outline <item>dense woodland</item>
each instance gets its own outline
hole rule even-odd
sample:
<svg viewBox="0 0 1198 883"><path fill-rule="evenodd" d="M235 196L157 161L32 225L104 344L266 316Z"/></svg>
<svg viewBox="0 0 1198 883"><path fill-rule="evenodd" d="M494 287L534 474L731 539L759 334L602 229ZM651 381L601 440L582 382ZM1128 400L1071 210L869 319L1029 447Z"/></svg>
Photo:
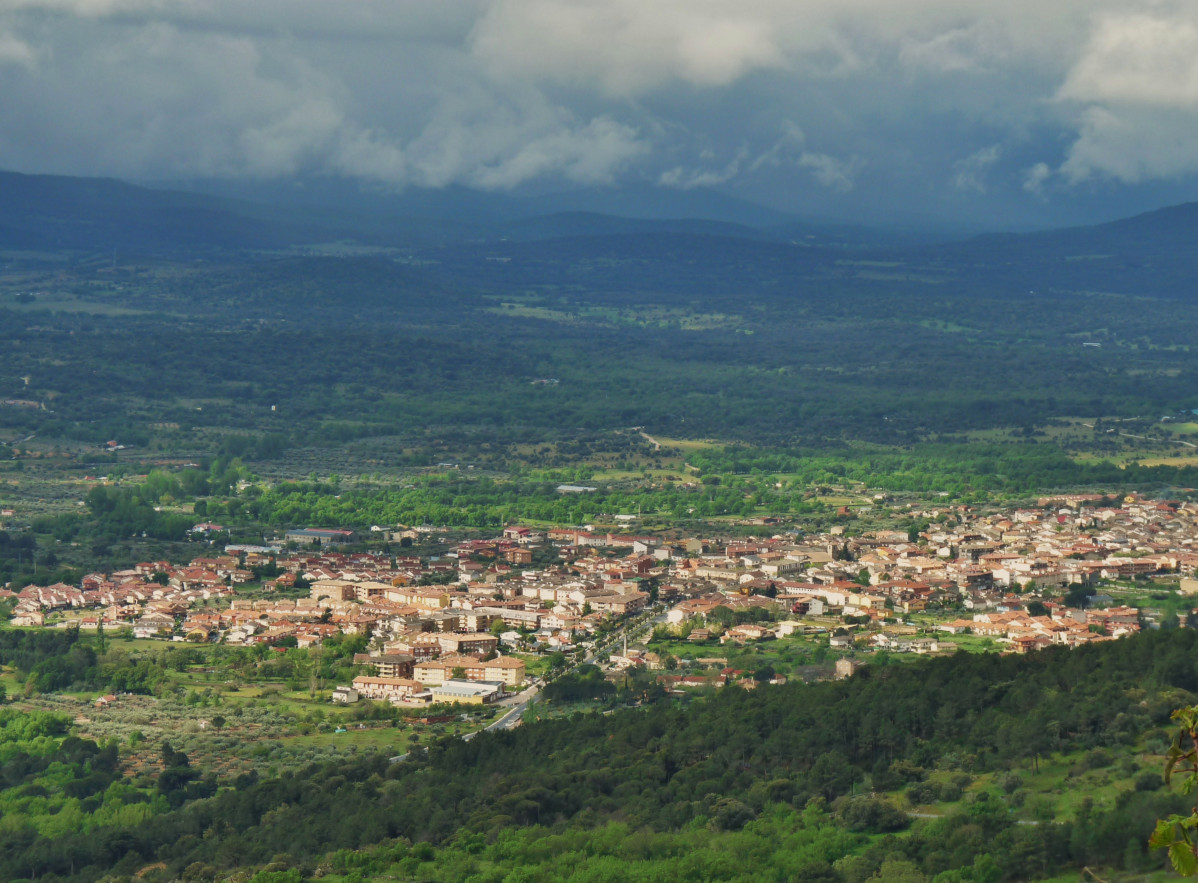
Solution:
<svg viewBox="0 0 1198 883"><path fill-rule="evenodd" d="M725 242L715 239L649 260L604 258L605 245L577 245L561 259L571 284L545 279L553 260L471 263L460 253L415 266L383 258L308 258L189 266L71 267L23 276L0 294L0 340L7 355L0 377L6 395L45 403L46 410L8 406L3 415L14 437L23 430L99 444L110 439L188 449L197 426L250 432L258 457L276 456L299 440L332 443L369 436L474 433L496 445L640 425L667 436L813 445L856 439L898 445L996 426L1031 427L1060 416L1157 416L1193 406L1198 363L1185 334L1198 308L1185 301L1119 295L1057 290L1040 295L996 293L966 275L932 282L865 273L855 266L801 280L758 278L731 268L734 278L681 272L701 256L714 261ZM15 300L25 288L38 292L28 304ZM636 283L619 275L626 263Z"/></svg>
<svg viewBox="0 0 1198 883"><path fill-rule="evenodd" d="M1181 206L1101 227L920 245L874 231L637 221L588 214L505 220L495 200L436 208L418 195L358 210L266 205L144 190L120 183L0 174L0 347L0 393L45 407L4 406L0 427L100 444L116 436L127 443L212 451L212 439L190 445L198 429L250 430L258 457L278 456L291 444L385 435L480 433L491 443L558 438L634 425L677 437L792 445L863 440L898 445L996 426L1032 427L1058 416L1155 416L1197 406L1198 355L1192 352L1195 206Z"/></svg>
<svg viewBox="0 0 1198 883"><path fill-rule="evenodd" d="M1155 817L1185 804L1154 781L1139 782L1108 806L1080 804L1076 818L1058 823L1015 825L1001 796L968 800L939 820L913 820L882 792L915 791L939 773L940 800L957 800L976 774L1005 770L1028 773L1055 754L1082 752L1091 766L1165 740L1170 711L1198 692L1198 633L1178 629L1070 651L1052 650L1025 657L967 656L885 668L842 682L722 691L682 706L648 683L626 687L643 707L529 724L519 730L439 743L396 764L377 756L323 765L275 779L246 778L218 790L169 745L163 747L162 771L151 789L123 784L114 769L114 750L64 736L64 721L3 716L9 807L0 840L0 874L6 879L96 880L110 872L125 876L157 860L167 866L158 876L214 879L236 867L258 866L306 877L324 860L369 874L399 865L411 878L497 880L522 867L526 879L550 879L584 855L604 859L574 867L570 879L599 880L628 860L640 879L693 878L702 866L707 879L784 879L863 881L901 866L912 880L968 881L1032 879L1084 864L1135 869L1160 865L1144 848ZM63 826L41 819L34 796L52 774L71 804L75 824ZM698 837L711 864L696 865L690 848Z"/></svg>

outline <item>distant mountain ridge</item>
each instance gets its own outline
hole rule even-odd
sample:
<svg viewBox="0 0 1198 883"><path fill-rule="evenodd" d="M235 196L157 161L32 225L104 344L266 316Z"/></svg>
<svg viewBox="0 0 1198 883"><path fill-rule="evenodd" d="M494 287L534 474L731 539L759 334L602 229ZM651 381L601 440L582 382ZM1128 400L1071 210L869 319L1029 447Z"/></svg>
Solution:
<svg viewBox="0 0 1198 883"><path fill-rule="evenodd" d="M663 219L630 218L590 212L562 212L553 214L536 216L504 224L501 228L506 235L514 239L535 241L557 238L662 233L677 233L751 239L775 239L769 231L732 222L689 218Z"/></svg>
<svg viewBox="0 0 1198 883"><path fill-rule="evenodd" d="M628 189L518 197L453 186L437 190L413 188L397 193L367 190L327 180L239 185L228 182L199 182L194 190L148 188L114 180L0 172L0 246L23 249L105 250L117 248L154 253L172 253L194 249L277 249L346 239L370 245L407 247L514 238L525 242L557 238L669 232L811 244L881 245L893 241L892 235L883 231L809 224L782 213L707 190L678 191L666 188Z"/></svg>
<svg viewBox="0 0 1198 883"><path fill-rule="evenodd" d="M893 268L873 275L971 280L974 284L1019 295L1063 289L1192 298L1198 265L1198 202L1173 206L1112 222L1033 233L985 235L966 240L934 243L907 232L809 223L709 191L596 191L589 199L595 207L630 207L625 216L576 206L588 200L574 194L554 194L532 198L478 192L458 187L397 193L359 191L344 205L328 203L347 191L345 182L281 183L243 187L245 197L276 196L277 202L177 190L150 189L112 180L0 172L0 248L22 251L119 252L170 257L224 253L278 252L335 243L409 249L450 246L459 254L508 242L531 244L571 241L564 253L575 256L621 249L645 257L658 241L668 248L664 260L686 261L688 252L698 252L704 265L717 265L725 253L732 264L823 266L842 275L845 250ZM660 196L654 217L648 203Z"/></svg>
<svg viewBox="0 0 1198 883"><path fill-rule="evenodd" d="M579 213L645 220L691 219L723 222L758 228L781 226L799 219L792 215L705 188L682 190L651 185L599 188L527 195L478 190L453 184L441 188L409 187L399 190L365 187L353 180L327 178L303 178L285 181L249 183L202 179L171 186L191 192L258 201L266 204L340 209L378 216L402 216L486 226L498 226L544 216Z"/></svg>
<svg viewBox="0 0 1198 883"><path fill-rule="evenodd" d="M112 179L77 178L4 172L0 174L0 245L12 248L83 250L130 249L141 252L174 252L197 248L281 248L294 239L313 235L314 229L249 204L186 192L149 190Z"/></svg>
<svg viewBox="0 0 1198 883"><path fill-rule="evenodd" d="M1198 203L1185 203L1098 225L1020 234L988 234L971 240L921 250L922 255L973 269L988 268L996 282L1011 284L1013 290L1045 293L1053 289L1193 298L1198 292L1193 280L1198 277Z"/></svg>

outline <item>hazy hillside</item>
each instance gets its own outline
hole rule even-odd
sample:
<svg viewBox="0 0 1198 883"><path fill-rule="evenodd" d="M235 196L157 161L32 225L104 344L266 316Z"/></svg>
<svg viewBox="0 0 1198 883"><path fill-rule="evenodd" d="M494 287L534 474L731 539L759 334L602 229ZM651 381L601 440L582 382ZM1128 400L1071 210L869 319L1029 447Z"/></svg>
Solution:
<svg viewBox="0 0 1198 883"><path fill-rule="evenodd" d="M1174 298L1190 298L1198 266L1198 204L1181 205L1106 224L1038 233L987 235L964 241L929 244L910 233L798 222L713 193L663 194L658 216L648 216L647 193L614 192L593 201L598 208L628 208L626 216L579 207L579 196L523 199L456 188L389 193L350 192L332 183L249 188L246 193L278 201L254 202L195 193L148 189L110 180L0 173L0 247L25 251L120 252L171 257L287 250L313 245L332 255L353 245L425 251L448 278L474 283L494 274L473 272L471 266L512 259L498 285L576 284L581 269L588 284L634 293L647 287L683 290L692 297L752 287L772 297L810 290L813 283L828 296L860 290L939 294L945 287L1007 297L1070 292L1104 292Z"/></svg>
<svg viewBox="0 0 1198 883"><path fill-rule="evenodd" d="M1010 285L1012 293L1036 292L1041 295L1057 289L1187 298L1194 295L1193 281L1198 268L1198 204L1191 203L1166 208L1106 224L1030 234L981 236L972 241L921 250L926 260L937 261L966 273L991 274L992 280Z"/></svg>
<svg viewBox="0 0 1198 883"><path fill-rule="evenodd" d="M300 230L283 220L254 218L244 204L195 194L149 190L108 179L84 179L53 176L0 173L0 245L11 248L83 250L120 248L144 252L168 252L196 248L278 248L286 245Z"/></svg>

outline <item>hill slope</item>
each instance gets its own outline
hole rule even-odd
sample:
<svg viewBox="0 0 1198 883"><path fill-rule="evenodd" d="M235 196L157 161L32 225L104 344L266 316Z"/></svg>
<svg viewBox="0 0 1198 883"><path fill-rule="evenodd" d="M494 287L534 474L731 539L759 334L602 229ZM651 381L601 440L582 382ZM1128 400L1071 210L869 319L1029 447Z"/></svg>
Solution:
<svg viewBox="0 0 1198 883"><path fill-rule="evenodd" d="M1167 724L1171 707L1195 699L1198 632L1158 632L1074 651L1054 649L1024 657L966 656L893 667L845 682L741 691L730 687L686 708L670 704L651 680L634 681L625 695L650 707L548 721L466 742L447 738L404 764L371 757L313 767L301 775L258 781L249 776L211 798L187 800L190 776L162 776L158 788L179 810L157 811L135 827L107 824L50 838L10 827L0 834L0 871L7 880L55 874L62 880L96 880L110 868L125 875L152 861L164 861L170 874L217 880L238 866L293 865L311 872L322 853L380 844L381 862L417 861L403 879L501 879L472 857L499 843L491 858L522 866L543 865L562 853L611 854L604 837L636 835L658 847L629 857L655 861L655 879L769 879L851 880L886 879L886 861L912 865L913 881L956 869L951 881L1037 879L1083 864L1139 868L1153 864L1144 847L1155 818L1184 804L1160 788L1160 777L1122 790L1104 807L1063 800L1054 825L1016 825L1028 811L1005 786L974 797L939 820L917 825L910 836L876 843L846 834L902 830L911 821L894 801L852 798L855 793L886 792L958 774L956 793L939 799L959 803L962 788L979 776L1015 770L1033 776L1042 760L1086 752L1090 767L1111 765L1112 755L1139 752L1144 734ZM756 862L704 870L688 865L680 851L688 832L742 832L741 848L751 848ZM785 836L817 830L824 845L800 878L788 866ZM831 861L848 851L859 854L853 868ZM428 843L441 844L455 862L439 861ZM980 856L989 856L990 871L975 876ZM523 853L510 851L515 839L526 844ZM534 879L557 879L549 868Z"/></svg>

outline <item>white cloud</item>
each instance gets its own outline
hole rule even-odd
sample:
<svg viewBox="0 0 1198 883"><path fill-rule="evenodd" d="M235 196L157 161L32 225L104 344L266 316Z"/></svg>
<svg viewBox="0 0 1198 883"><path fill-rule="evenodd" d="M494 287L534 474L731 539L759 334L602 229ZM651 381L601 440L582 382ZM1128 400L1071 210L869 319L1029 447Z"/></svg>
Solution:
<svg viewBox="0 0 1198 883"><path fill-rule="evenodd" d="M640 139L636 130L605 117L598 117L581 126L566 126L530 139L521 138L519 145L481 163L473 164L468 176L470 182L485 189L509 189L544 175L559 175L573 182L586 185L609 184L625 165L645 152L647 147Z"/></svg>
<svg viewBox="0 0 1198 883"><path fill-rule="evenodd" d="M974 71L991 66L1006 59L1011 51L1005 35L991 22L978 22L937 32L929 37L909 34L900 41L899 58L901 63L909 67L929 70L938 73L954 73Z"/></svg>
<svg viewBox="0 0 1198 883"><path fill-rule="evenodd" d="M387 138L374 131L360 129L343 135L339 140L330 161L333 169L348 176L382 183L399 184L408 180L411 174L405 154L401 147L389 142Z"/></svg>
<svg viewBox="0 0 1198 883"><path fill-rule="evenodd" d="M751 159L749 149L743 145L726 164L720 167L692 168L676 166L661 174L658 180L659 185L681 189L716 186L734 179L743 174L751 174L763 169L796 168L806 170L820 184L834 191L846 192L854 188L856 176L863 164L859 157L843 159L827 154L810 151L806 147L806 136L800 127L788 119L782 124L783 133L769 148ZM707 152L700 159L712 159Z"/></svg>
<svg viewBox="0 0 1198 883"><path fill-rule="evenodd" d="M1157 106L1181 109L1198 109L1198 22L1188 16L1164 18L1139 14L1106 17L1099 24L1088 46L1071 70L1058 92L1058 98L1075 101Z"/></svg>
<svg viewBox="0 0 1198 883"><path fill-rule="evenodd" d="M32 67L37 54L31 46L14 35L0 31L0 66L7 65L14 65L24 67Z"/></svg>
<svg viewBox="0 0 1198 883"><path fill-rule="evenodd" d="M772 146L751 164L751 171L768 166L776 168L791 165L809 171L820 184L834 191L845 192L854 189L856 176L864 164L859 157L840 158L824 153L809 151L806 146L806 136L802 129L792 121L788 120L783 123L783 134Z"/></svg>
<svg viewBox="0 0 1198 883"><path fill-rule="evenodd" d="M810 170L819 183L832 190L846 192L854 188L856 176L862 165L861 160L855 157L845 160L821 153L803 152L798 159L797 166Z"/></svg>
<svg viewBox="0 0 1198 883"><path fill-rule="evenodd" d="M1198 121L1193 114L1180 114L1153 108L1120 108L1114 110L1094 105L1085 111L1079 135L1060 170L1068 181L1076 183L1095 177L1112 179L1129 184L1158 179L1168 179L1198 172Z"/></svg>
<svg viewBox="0 0 1198 883"><path fill-rule="evenodd" d="M138 177L206 176L270 178L310 171L331 171L400 186L413 183L439 187L456 181L486 188L508 188L538 177L558 176L583 184L605 183L649 148L636 127L603 113L580 116L535 90L500 88L466 72L450 90L430 92L424 76L451 71L463 61L460 53L430 53L442 70L429 70L429 53L398 59L386 43L372 60L361 43L353 47L371 67L360 76L371 84L358 91L345 73L350 59L336 46L313 47L284 35L265 38L243 28L196 29L193 23L155 17L133 21L115 14L132 6L114 3L39 3L39 12L50 8L56 17L41 29L54 62L42 76L17 82L16 99L0 107L5 142L0 143L0 166ZM115 18L99 23L63 15L69 5L98 16L112 12ZM411 108L422 101L426 106L416 115Z"/></svg>
<svg viewBox="0 0 1198 883"><path fill-rule="evenodd" d="M88 17L99 17L119 13L149 11L162 9L167 5L163 0L0 0L0 13L34 10L65 13ZM179 5L191 5L186 3Z"/></svg>
<svg viewBox="0 0 1198 883"><path fill-rule="evenodd" d="M1022 187L1025 191L1043 199L1045 192L1045 186L1052 176L1053 172L1047 163L1040 162L1035 164L1025 173Z"/></svg>
<svg viewBox="0 0 1198 883"><path fill-rule="evenodd" d="M437 187L458 181L486 189L509 189L540 177L560 177L582 184L607 184L621 170L649 148L637 129L602 114L584 121L533 91L500 96L482 92L445 102L417 135L405 144L406 178L398 182Z"/></svg>
<svg viewBox="0 0 1198 883"><path fill-rule="evenodd" d="M954 172L952 180L953 187L959 191L970 191L983 194L987 191L986 177L990 168L998 161L1002 153L1001 145L995 144L980 150L954 164Z"/></svg>
<svg viewBox="0 0 1198 883"><path fill-rule="evenodd" d="M635 95L677 80L703 87L727 86L755 69L781 67L785 62L769 17L753 12L752 5L735 7L710 0L608 0L604 2L566 2L562 0L498 0L487 9L472 33L471 49L491 73L505 79L553 79L599 88L608 95Z"/></svg>
<svg viewBox="0 0 1198 883"><path fill-rule="evenodd" d="M659 176L658 185L675 189L688 190L703 187L713 187L734 179L741 173L742 165L748 157L748 149L742 146L732 158L720 168L688 168L682 165L671 167ZM709 160L713 158L712 152L708 150L700 154L700 159Z"/></svg>
<svg viewBox="0 0 1198 883"><path fill-rule="evenodd" d="M1126 14L1105 16L1097 23L1090 40L1055 95L1060 103L1081 105L1077 137L1059 171L1073 184L1096 176L1131 183L1198 173L1198 16L1193 5L1167 14Z"/></svg>

